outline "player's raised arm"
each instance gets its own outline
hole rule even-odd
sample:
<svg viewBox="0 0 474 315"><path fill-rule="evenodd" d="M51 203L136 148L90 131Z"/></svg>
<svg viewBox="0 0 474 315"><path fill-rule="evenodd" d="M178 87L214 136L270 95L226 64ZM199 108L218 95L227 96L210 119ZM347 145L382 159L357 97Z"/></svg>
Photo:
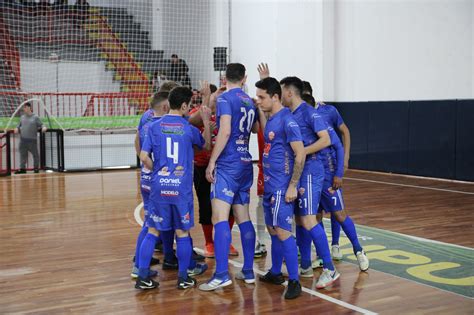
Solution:
<svg viewBox="0 0 474 315"><path fill-rule="evenodd" d="M265 78L270 77L270 73L269 69L268 64L264 63L260 63L257 68L257 70L259 74L260 80L264 79Z"/></svg>
<svg viewBox="0 0 474 315"><path fill-rule="evenodd" d="M211 150L211 130L210 121L211 111L208 107L203 105L200 109L202 120L204 127L203 136L205 140L205 142L204 149L208 151Z"/></svg>

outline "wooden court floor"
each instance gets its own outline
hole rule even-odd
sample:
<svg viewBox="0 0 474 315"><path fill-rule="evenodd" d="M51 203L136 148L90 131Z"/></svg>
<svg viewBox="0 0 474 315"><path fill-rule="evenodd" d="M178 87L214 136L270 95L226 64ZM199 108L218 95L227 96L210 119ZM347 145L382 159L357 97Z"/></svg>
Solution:
<svg viewBox="0 0 474 315"><path fill-rule="evenodd" d="M141 201L138 186L139 176L136 170L63 174L30 174L0 179L0 314L269 314L277 312L283 314L343 314L362 313L401 314L474 314L474 301L470 298L373 269L366 273L360 272L356 265L344 261L335 263L342 276L333 286L324 290L313 290L314 279L301 279L306 290L299 299L289 301L283 299L284 286L274 286L257 282L254 286L237 282L221 291L209 293L193 289L182 291L175 289L176 272L159 270L160 289L143 292L134 289L134 282L130 280L131 261L139 228L133 213ZM346 207L357 224L466 247L474 249L474 185L355 171L349 171L344 183ZM203 248L203 236L196 216L196 226L192 231L195 246ZM270 254L266 258L255 260L255 270L264 271L270 264ZM203 281L209 278L215 263L212 259L207 259L211 270L196 279ZM235 273L242 257L231 258L231 273ZM240 251L240 236L234 229L233 243ZM256 198L252 199L251 209L255 208Z"/></svg>

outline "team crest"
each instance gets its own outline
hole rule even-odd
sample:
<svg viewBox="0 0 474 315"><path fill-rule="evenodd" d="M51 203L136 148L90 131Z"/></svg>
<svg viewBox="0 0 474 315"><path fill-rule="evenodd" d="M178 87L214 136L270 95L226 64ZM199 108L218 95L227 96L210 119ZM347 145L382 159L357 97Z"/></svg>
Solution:
<svg viewBox="0 0 474 315"><path fill-rule="evenodd" d="M183 216L182 215L182 220L180 221L184 224L186 224L190 222L190 216L189 212L187 213Z"/></svg>
<svg viewBox="0 0 474 315"><path fill-rule="evenodd" d="M268 135L270 141L272 141L274 139L275 135L276 134L272 131L270 131Z"/></svg>
<svg viewBox="0 0 474 315"><path fill-rule="evenodd" d="M168 166L167 168L166 166L162 168L158 173L159 176L169 176L170 174L169 170L168 172Z"/></svg>
<svg viewBox="0 0 474 315"><path fill-rule="evenodd" d="M305 189L306 188L300 187L298 191L299 191L299 193L301 196L304 195L305 191Z"/></svg>

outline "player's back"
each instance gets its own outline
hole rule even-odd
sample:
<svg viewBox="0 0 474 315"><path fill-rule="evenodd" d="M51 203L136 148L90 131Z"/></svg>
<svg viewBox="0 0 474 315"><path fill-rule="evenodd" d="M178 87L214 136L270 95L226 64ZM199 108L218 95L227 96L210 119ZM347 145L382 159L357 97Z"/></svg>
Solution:
<svg viewBox="0 0 474 315"><path fill-rule="evenodd" d="M173 204L185 203L192 199L192 182L194 151L194 145L202 148L204 141L198 129L190 125L187 120L180 116L174 115L165 115L160 119L152 123L149 128L149 132L147 136L151 138L154 163L151 198L157 202Z"/></svg>
<svg viewBox="0 0 474 315"><path fill-rule="evenodd" d="M332 105L326 104L322 104L318 103L315 108L316 112L321 115L328 125L332 127L334 130L338 130L339 126L344 123L344 122L341 116L336 108Z"/></svg>
<svg viewBox="0 0 474 315"><path fill-rule="evenodd" d="M256 108L251 98L240 88L234 88L222 94L217 101L217 122L218 128L220 123L220 117L224 115L231 115L231 133L228 141L217 161L218 167L230 167L234 169L251 163L252 159L251 155L248 150L250 134L253 126L256 121Z"/></svg>
<svg viewBox="0 0 474 315"><path fill-rule="evenodd" d="M301 134L305 148L315 142L319 139L317 133L324 130L327 130L327 125L323 118L318 114L314 108L305 102L304 102L295 109L292 114L295 120L300 127ZM312 154L307 155L305 165L305 172L313 168L312 163L320 163L320 154L321 153L317 152Z"/></svg>
<svg viewBox="0 0 474 315"><path fill-rule="evenodd" d="M143 145L145 136L147 134L150 123L157 118L159 118L154 116L154 110L150 109L148 110L142 114L138 127L138 131L139 137L140 147Z"/></svg>

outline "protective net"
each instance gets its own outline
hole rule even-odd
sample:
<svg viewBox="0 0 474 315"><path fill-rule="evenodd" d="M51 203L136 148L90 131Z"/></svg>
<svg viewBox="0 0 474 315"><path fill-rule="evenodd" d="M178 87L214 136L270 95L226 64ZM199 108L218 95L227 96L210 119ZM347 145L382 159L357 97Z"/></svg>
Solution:
<svg viewBox="0 0 474 315"><path fill-rule="evenodd" d="M34 111L48 128L61 130L85 137L84 132L102 134L102 144L105 134L129 133L136 128L140 116L148 107L150 98L165 80L172 80L197 89L199 80L208 80L218 85L218 73L214 71L213 60L216 26L212 16L216 14L216 6L223 6L218 0L82 0L20 1L13 0L1 2L0 25L0 126L1 131L17 127L21 111L18 106L30 99ZM134 142L127 137L123 146L129 148ZM73 143L81 145L80 137L75 137ZM90 144L83 144L83 149L90 148ZM14 158L14 169L19 165ZM228 16L219 16L221 21ZM225 42L217 46L227 46Z"/></svg>

